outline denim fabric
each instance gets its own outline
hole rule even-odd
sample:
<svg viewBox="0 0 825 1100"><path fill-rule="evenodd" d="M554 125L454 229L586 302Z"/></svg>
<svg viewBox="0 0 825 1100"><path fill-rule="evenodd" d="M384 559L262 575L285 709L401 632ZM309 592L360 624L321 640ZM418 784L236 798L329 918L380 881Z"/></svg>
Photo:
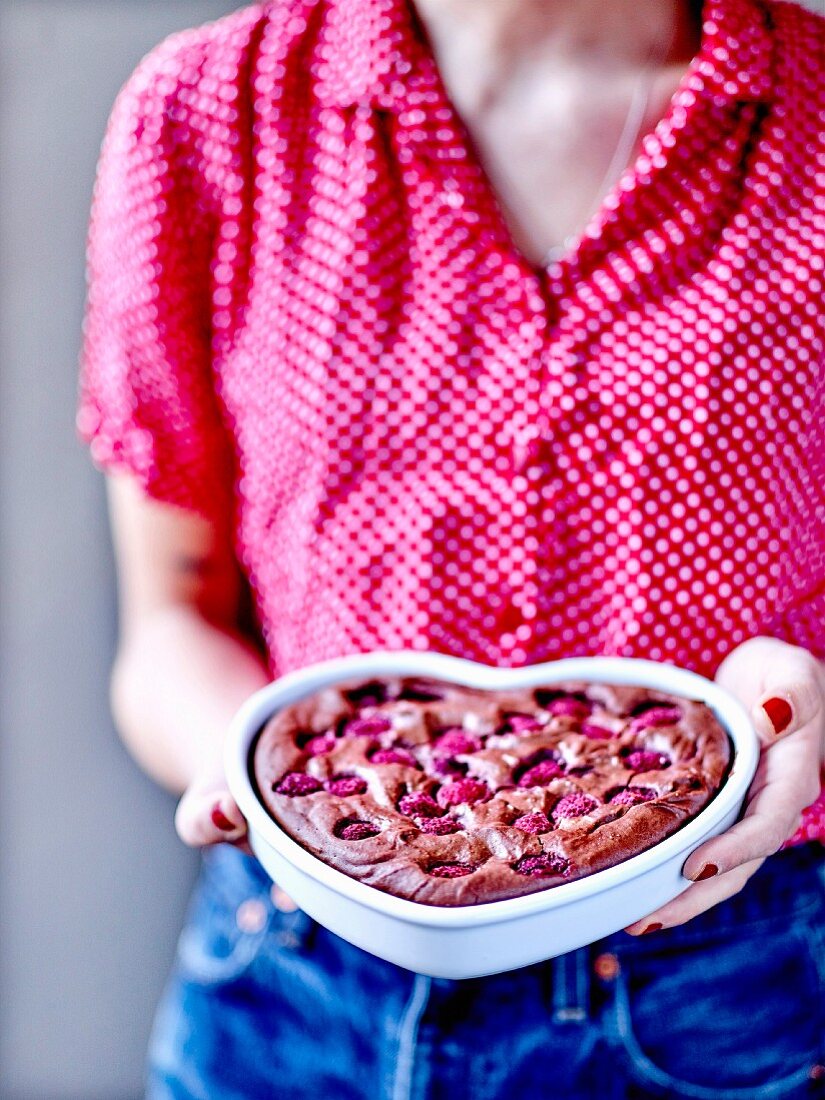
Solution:
<svg viewBox="0 0 825 1100"><path fill-rule="evenodd" d="M465 981L432 980L383 962L332 935L301 912L283 913L271 902L270 881L257 862L224 845L208 852L155 1023L149 1053L147 1100L256 1100L278 1096L295 1100L510 1100L552 1098L610 1100L643 1097L688 1097L703 1100L749 1100L825 1096L825 848L810 843L770 858L739 895L679 928L633 939L623 932L546 963L492 977ZM239 905L252 898L261 929L242 932L236 917Z"/></svg>

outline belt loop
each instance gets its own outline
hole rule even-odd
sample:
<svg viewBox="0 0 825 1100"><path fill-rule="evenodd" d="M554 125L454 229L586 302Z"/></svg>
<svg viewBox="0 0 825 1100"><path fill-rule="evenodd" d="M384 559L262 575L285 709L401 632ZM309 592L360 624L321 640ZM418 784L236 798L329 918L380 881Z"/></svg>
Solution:
<svg viewBox="0 0 825 1100"><path fill-rule="evenodd" d="M574 951L558 956L553 961L553 992L552 999L553 1021L560 1023L583 1022L589 1017L590 984L589 947L584 947Z"/></svg>

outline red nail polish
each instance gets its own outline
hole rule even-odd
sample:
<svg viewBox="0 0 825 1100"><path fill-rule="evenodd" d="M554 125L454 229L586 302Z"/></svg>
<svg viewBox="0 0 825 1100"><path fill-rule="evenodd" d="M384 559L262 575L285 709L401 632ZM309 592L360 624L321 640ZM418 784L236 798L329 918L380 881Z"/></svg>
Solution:
<svg viewBox="0 0 825 1100"><path fill-rule="evenodd" d="M719 873L719 869L718 866L712 863L707 863L702 869L694 881L702 881L713 877Z"/></svg>
<svg viewBox="0 0 825 1100"><path fill-rule="evenodd" d="M762 707L768 716L774 728L775 733L778 734L787 728L791 721L793 716L791 705L784 699L775 697L769 699L762 704Z"/></svg>
<svg viewBox="0 0 825 1100"><path fill-rule="evenodd" d="M227 818L221 810L219 805L216 805L211 812L211 819L214 825L223 831L229 832L236 828L235 824Z"/></svg>
<svg viewBox="0 0 825 1100"><path fill-rule="evenodd" d="M658 931L663 927L662 923L654 922L649 925L642 931L641 935L647 934Z"/></svg>

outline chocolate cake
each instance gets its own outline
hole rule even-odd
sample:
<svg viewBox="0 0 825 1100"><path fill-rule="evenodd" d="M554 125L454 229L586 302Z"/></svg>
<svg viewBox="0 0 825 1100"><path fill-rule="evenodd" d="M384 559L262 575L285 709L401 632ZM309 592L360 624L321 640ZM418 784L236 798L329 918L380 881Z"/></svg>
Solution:
<svg viewBox="0 0 825 1100"><path fill-rule="evenodd" d="M731 756L729 737L706 704L643 687L574 682L507 691L483 691L417 676L352 680L329 687L281 710L265 726L254 745L253 774L261 799L281 828L314 856L346 874L387 893L430 905L461 906L511 898L550 888L617 864L670 836L709 802L724 780Z"/></svg>

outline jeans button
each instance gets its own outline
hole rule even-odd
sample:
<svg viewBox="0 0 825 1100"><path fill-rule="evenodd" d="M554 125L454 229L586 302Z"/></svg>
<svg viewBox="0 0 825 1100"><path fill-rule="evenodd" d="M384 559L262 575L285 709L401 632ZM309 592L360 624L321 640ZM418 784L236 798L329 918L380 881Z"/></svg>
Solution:
<svg viewBox="0 0 825 1100"><path fill-rule="evenodd" d="M594 961L593 966L594 971L597 977L604 981L614 981L620 972L620 965L617 956L611 953L602 953L597 956Z"/></svg>

